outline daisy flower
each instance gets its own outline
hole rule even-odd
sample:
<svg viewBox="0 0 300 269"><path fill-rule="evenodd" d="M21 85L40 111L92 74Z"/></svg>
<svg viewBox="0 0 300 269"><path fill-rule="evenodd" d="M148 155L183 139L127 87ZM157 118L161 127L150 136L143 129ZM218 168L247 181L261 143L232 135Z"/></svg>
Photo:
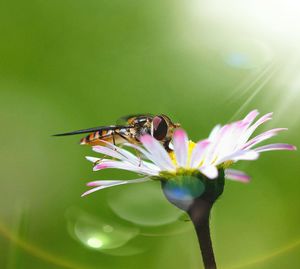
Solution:
<svg viewBox="0 0 300 269"><path fill-rule="evenodd" d="M133 154L129 149L122 148L108 142L103 141L104 146L94 146L93 150L106 156L105 158L85 157L94 164L93 170L95 171L112 168L135 172L140 178L129 180L102 180L90 182L86 185L94 187L81 196L84 196L96 191L114 186L126 184L140 183L152 180L158 180L165 181L181 175L200 175L205 178L211 180L216 180L220 174L225 175L225 178L242 182L248 182L250 177L243 172L229 168L233 163L242 160L256 160L262 152L276 150L295 150L296 146L280 143L257 146L262 142L276 135L287 128L277 128L266 131L252 138L253 133L259 126L272 119L272 113L265 114L257 120L255 120L259 114L257 110L253 110L243 119L223 126L219 125L215 126L207 138L196 143L188 139L186 132L181 129L175 130L172 141L173 151L169 153L165 149L155 138L150 135L145 135L140 138L141 145L126 143L122 145L135 150L138 154Z"/></svg>

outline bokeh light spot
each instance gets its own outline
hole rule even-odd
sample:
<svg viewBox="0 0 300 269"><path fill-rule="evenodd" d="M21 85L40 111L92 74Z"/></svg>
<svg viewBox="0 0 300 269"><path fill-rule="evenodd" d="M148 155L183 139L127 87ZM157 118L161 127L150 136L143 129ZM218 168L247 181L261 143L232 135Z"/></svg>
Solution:
<svg viewBox="0 0 300 269"><path fill-rule="evenodd" d="M104 225L103 227L103 231L107 233L109 233L113 232L114 228L112 226L108 225Z"/></svg>
<svg viewBox="0 0 300 269"><path fill-rule="evenodd" d="M87 245L93 248L101 248L103 244L103 243L100 239L95 237L92 237L87 240Z"/></svg>
<svg viewBox="0 0 300 269"><path fill-rule="evenodd" d="M272 61L273 58L271 48L265 43L259 40L248 38L245 39L231 40L225 45L220 48L221 53L225 63L233 68L248 69L258 68L264 66Z"/></svg>
<svg viewBox="0 0 300 269"><path fill-rule="evenodd" d="M74 208L70 208L67 212L66 216L68 221L68 230L72 238L73 238L78 242L87 247L105 253L114 255L114 253L118 253L118 255L126 255L128 252L130 256L136 252L140 252L139 248L133 248L134 246L127 247L127 244L139 234L139 229L130 225L126 225L116 221L111 218L106 217L102 216L95 216L88 213L82 210Z"/></svg>
<svg viewBox="0 0 300 269"><path fill-rule="evenodd" d="M123 188L117 188L109 190L108 195L108 203L114 213L123 219L141 226L161 226L173 223L179 219L183 212L171 205L164 196L159 182L146 182L148 183L138 184L127 186L123 186Z"/></svg>

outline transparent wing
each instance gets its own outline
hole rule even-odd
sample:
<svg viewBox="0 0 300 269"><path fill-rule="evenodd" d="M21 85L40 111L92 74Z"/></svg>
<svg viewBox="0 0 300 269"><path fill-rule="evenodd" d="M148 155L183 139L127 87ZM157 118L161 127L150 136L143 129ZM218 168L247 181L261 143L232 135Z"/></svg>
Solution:
<svg viewBox="0 0 300 269"><path fill-rule="evenodd" d="M147 118L152 117L155 115L148 113L142 113L140 114L134 114L126 115L121 117L117 120L117 124L124 125L125 125L129 123L134 119L137 118Z"/></svg>
<svg viewBox="0 0 300 269"><path fill-rule="evenodd" d="M64 133L55 134L52 136L64 136L80 134L87 133L95 132L100 131L106 131L120 129L127 129L131 128L131 126L125 125L112 125L110 126L103 126L93 127L91 128L78 130Z"/></svg>

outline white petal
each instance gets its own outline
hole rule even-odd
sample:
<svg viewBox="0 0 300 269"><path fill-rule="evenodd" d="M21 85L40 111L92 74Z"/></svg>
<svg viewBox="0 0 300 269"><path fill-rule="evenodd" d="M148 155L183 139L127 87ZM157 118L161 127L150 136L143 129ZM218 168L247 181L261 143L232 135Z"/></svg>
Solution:
<svg viewBox="0 0 300 269"><path fill-rule="evenodd" d="M97 146L93 146L92 148L95 152L103 154L107 156L121 160L124 160L126 161L129 160L115 150L112 149L106 146L102 146L98 145Z"/></svg>
<svg viewBox="0 0 300 269"><path fill-rule="evenodd" d="M208 139L211 140L215 139L216 136L221 128L221 125L219 124L214 127L209 135Z"/></svg>
<svg viewBox="0 0 300 269"><path fill-rule="evenodd" d="M96 181L92 181L87 183L87 186L93 187L100 186L105 186L114 185L118 183L124 182L124 180L98 180Z"/></svg>
<svg viewBox="0 0 300 269"><path fill-rule="evenodd" d="M195 168L200 165L200 163L204 156L206 150L210 143L210 141L208 140L201 140L203 141L199 141L195 146L192 152L190 164L191 168Z"/></svg>
<svg viewBox="0 0 300 269"><path fill-rule="evenodd" d="M151 161L155 164L152 164L159 169L161 171L165 170L165 167L159 162L159 158L158 158L154 156L146 150L143 148L137 145L128 143L125 143L122 145L135 149L140 152L142 156ZM150 164L151 167L151 165L148 161L147 164ZM144 160L143 163L145 163Z"/></svg>
<svg viewBox="0 0 300 269"><path fill-rule="evenodd" d="M207 150L206 159L205 157L204 164L202 165L206 166L211 164L222 149L222 144L224 144L224 138L226 135L226 134L231 127L230 125L225 125L219 130L217 135L216 135L214 140L210 140L211 142L208 149Z"/></svg>
<svg viewBox="0 0 300 269"><path fill-rule="evenodd" d="M229 124L227 128L224 128L224 130L222 134L219 139L219 144L217 150L217 157L218 155L220 159L221 158L236 151L239 147L238 143L240 138L247 128L248 124L247 122L242 121L238 121L233 123Z"/></svg>
<svg viewBox="0 0 300 269"><path fill-rule="evenodd" d="M203 174L210 179L213 179L217 177L218 175L218 171L216 167L217 166L205 166L207 167L203 167L199 168L199 171Z"/></svg>
<svg viewBox="0 0 300 269"><path fill-rule="evenodd" d="M151 153L141 147L137 145L128 143L124 143L123 145L127 147L129 147L134 149L141 153L141 155L150 161L151 161L156 164L158 165L156 166L162 167L160 168L164 168L159 165L159 161L157 164L157 158L153 157Z"/></svg>
<svg viewBox="0 0 300 269"><path fill-rule="evenodd" d="M107 161L102 160L100 163L94 166L93 171L95 171L112 168L130 171L147 175L158 175L158 172L154 170L149 169L141 166L137 166L133 165L130 163L121 161L107 160Z"/></svg>
<svg viewBox="0 0 300 269"><path fill-rule="evenodd" d="M140 139L143 145L148 151L149 152L151 156L149 156L149 154L147 154L153 162L163 170L166 171L174 170L175 168L168 153L167 152L159 142L153 137L149 135L143 135Z"/></svg>
<svg viewBox="0 0 300 269"><path fill-rule="evenodd" d="M106 141L102 141L105 145L106 143L106 147L100 146L94 146L93 149L98 152L103 154L113 156L111 157L117 158L122 160L126 160L134 164L139 164L140 160L139 158L138 158L133 154L127 150L121 148L111 143ZM116 154L112 153L114 152L118 154ZM107 149L109 150L105 150L105 148Z"/></svg>
<svg viewBox="0 0 300 269"><path fill-rule="evenodd" d="M180 167L184 167L187 165L188 151L188 138L185 132L181 129L177 129L174 133L173 139L174 149L175 154L177 162Z"/></svg>
<svg viewBox="0 0 300 269"><path fill-rule="evenodd" d="M162 171L161 170L160 167L157 166L157 165L143 160L141 163L142 165L142 167L148 168L148 169L157 171L158 172Z"/></svg>
<svg viewBox="0 0 300 269"><path fill-rule="evenodd" d="M250 176L249 176L243 172L238 170L230 169L225 169L225 177L228 179L235 180L233 181L238 181L246 183L250 181Z"/></svg>
<svg viewBox="0 0 300 269"><path fill-rule="evenodd" d="M229 161L250 160L256 160L259 156L259 155L256 151L252 150L244 150L246 151L241 150L239 151L237 151L218 160L216 161L215 165L218 165L224 162Z"/></svg>
<svg viewBox="0 0 300 269"><path fill-rule="evenodd" d="M236 152L236 153L232 155L232 159L233 161L244 160L256 160L259 156L259 155L256 151L252 150L248 150L250 151L242 151Z"/></svg>
<svg viewBox="0 0 300 269"><path fill-rule="evenodd" d="M85 158L89 161L93 163L95 163L101 160L100 158L90 157L92 156L86 156Z"/></svg>

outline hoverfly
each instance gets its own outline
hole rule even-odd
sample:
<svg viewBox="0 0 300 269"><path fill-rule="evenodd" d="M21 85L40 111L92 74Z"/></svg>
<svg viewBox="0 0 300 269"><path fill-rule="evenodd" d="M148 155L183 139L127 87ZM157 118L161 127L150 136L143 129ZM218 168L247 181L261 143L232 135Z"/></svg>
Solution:
<svg viewBox="0 0 300 269"><path fill-rule="evenodd" d="M162 114L158 115L144 114L139 115L132 115L123 117L119 120L125 121L125 124L121 125L102 126L59 134L53 136L63 136L87 133L91 133L80 140L80 144L84 145L85 144L93 146L96 145L102 145L104 141L110 142L114 144L121 144L127 142L131 143L136 144L140 143L140 137L145 134L149 134L161 142L161 143L167 151L171 151L169 146L172 136L174 129L181 125L177 123L173 123L169 117Z"/></svg>

